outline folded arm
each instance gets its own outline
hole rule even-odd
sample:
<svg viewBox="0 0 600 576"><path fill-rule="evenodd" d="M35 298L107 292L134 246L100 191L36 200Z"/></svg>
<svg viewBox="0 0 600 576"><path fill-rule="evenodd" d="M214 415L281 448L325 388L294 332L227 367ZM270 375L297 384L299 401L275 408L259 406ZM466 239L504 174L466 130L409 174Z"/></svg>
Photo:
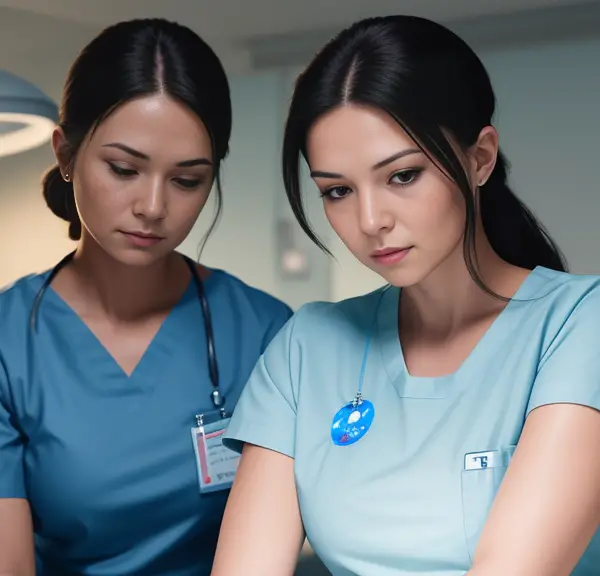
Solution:
<svg viewBox="0 0 600 576"><path fill-rule="evenodd" d="M35 576L35 564L32 521L30 509L28 503L25 499L12 498L0 499L0 576Z"/></svg>
<svg viewBox="0 0 600 576"><path fill-rule="evenodd" d="M527 420L519 443L490 513L477 548L473 566L466 576L569 576L582 556L591 539L600 526L600 412L593 408L574 404L553 404L539 407L532 411Z"/></svg>
<svg viewBox="0 0 600 576"><path fill-rule="evenodd" d="M293 576L304 538L304 533L299 508L294 477L294 460L286 455L250 444L245 444L234 483L228 501L221 529L212 575L213 576Z"/></svg>

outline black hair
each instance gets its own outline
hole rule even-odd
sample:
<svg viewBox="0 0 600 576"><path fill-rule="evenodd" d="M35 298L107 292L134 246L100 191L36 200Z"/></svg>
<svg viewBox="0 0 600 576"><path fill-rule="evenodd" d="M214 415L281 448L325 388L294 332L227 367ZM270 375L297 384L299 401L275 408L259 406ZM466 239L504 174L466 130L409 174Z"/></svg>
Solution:
<svg viewBox="0 0 600 576"><path fill-rule="evenodd" d="M478 273L475 250L476 204L468 177L445 132L449 133L464 150L473 145L484 127L491 125L496 104L491 81L482 62L464 41L444 26L423 18L407 16L390 16L362 20L343 31L322 49L297 79L285 128L282 161L284 184L291 207L300 225L309 237L325 252L330 253L316 235L305 214L300 186L300 162L302 155L307 161L306 140L311 127L323 114L348 103L381 109L393 117L430 159L455 182L464 197L466 208L464 254L467 267L474 281L486 292L499 297L486 287ZM561 252L528 208L517 198L508 185L508 162L500 150L494 170L487 182L480 187L479 200L483 228L494 251L506 262L531 270L538 265L561 271L566 271L566 262Z"/></svg>
<svg viewBox="0 0 600 576"><path fill-rule="evenodd" d="M85 137L119 106L133 99L155 94L164 93L184 104L200 118L209 133L213 151L214 170L217 192L216 215L205 237L209 236L218 222L222 206L222 193L220 181L220 163L228 154L232 120L230 92L227 77L219 58L205 42L187 27L162 19L136 19L115 24L105 29L82 50L70 68L64 87L59 115L59 126L64 133L74 163L79 148ZM46 172L43 179L43 196L52 212L69 223L69 237L73 240L80 240L82 227L75 203L73 185L62 177L59 166L55 165Z"/></svg>

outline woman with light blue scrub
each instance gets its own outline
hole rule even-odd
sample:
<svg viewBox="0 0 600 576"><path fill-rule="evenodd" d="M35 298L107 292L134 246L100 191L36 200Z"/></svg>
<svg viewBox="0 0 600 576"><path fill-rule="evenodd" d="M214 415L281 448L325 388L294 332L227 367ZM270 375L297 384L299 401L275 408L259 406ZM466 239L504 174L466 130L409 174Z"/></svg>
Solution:
<svg viewBox="0 0 600 576"><path fill-rule="evenodd" d="M232 122L228 81L216 54L189 29L163 20L142 20L120 23L105 30L84 49L71 68L64 91L59 125L52 142L59 163L44 176L44 196L52 212L69 222L70 238L77 241L77 249L51 271L24 277L0 293L0 572L9 576L131 575L207 576L211 569L221 518L238 460L221 446L222 431L258 357L291 314L288 306L225 272L201 266L174 251L191 231L215 183L220 207L219 168L227 152Z"/></svg>
<svg viewBox="0 0 600 576"><path fill-rule="evenodd" d="M225 515L212 574L216 576L291 576L304 535L334 576L590 576L600 574L600 277L566 274L560 254L540 225L507 186L507 166L493 125L494 93L483 65L467 45L447 29L424 19L399 16L360 21L330 42L297 79L286 128L282 163L287 193L300 225L317 242L303 211L299 183L299 158L304 155L318 188L331 226L358 260L382 276L390 286L340 303L310 303L297 312L262 355L236 408L224 444L243 453Z"/></svg>

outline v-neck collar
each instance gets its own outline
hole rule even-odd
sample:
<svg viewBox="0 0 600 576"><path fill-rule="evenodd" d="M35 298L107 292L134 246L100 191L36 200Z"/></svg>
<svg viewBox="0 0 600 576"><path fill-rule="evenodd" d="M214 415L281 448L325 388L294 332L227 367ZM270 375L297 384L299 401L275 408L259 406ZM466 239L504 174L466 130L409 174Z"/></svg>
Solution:
<svg viewBox="0 0 600 576"><path fill-rule="evenodd" d="M505 308L501 312L457 370L450 374L436 377L426 377L414 376L409 373L404 358L399 332L399 304L401 289L391 286L382 297L383 299L377 315L378 339L383 364L390 380L401 397L425 399L445 398L453 390L453 385L470 367L499 332L506 328L514 319L513 310L525 311L533 301L532 298L547 279L542 267L537 267L529 273Z"/></svg>
<svg viewBox="0 0 600 576"><path fill-rule="evenodd" d="M156 367L164 364L155 362L149 363L148 359L163 348L161 342L165 333L169 331L169 326L179 314L180 310L189 299L195 297L195 283L191 277L188 285L179 299L166 316L130 375L126 373L114 357L81 317L52 286L48 286L46 296L60 309L73 324L69 329L73 331L73 338L77 340L77 344L82 354L86 355L91 365L98 368L107 381L126 381L130 383L138 383L145 388L156 379ZM168 360L168 351L165 350L165 360ZM153 377L147 379L145 375ZM212 277L212 272L208 278Z"/></svg>

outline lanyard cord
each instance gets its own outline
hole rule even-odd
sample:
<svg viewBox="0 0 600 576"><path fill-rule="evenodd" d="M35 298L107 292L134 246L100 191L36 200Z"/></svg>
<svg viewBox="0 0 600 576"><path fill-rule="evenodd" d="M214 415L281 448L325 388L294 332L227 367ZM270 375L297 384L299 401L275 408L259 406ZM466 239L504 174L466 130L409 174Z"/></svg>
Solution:
<svg viewBox="0 0 600 576"><path fill-rule="evenodd" d="M211 395L211 400L215 408L222 409L225 403L225 398L220 391L218 365L214 339L214 335L209 305L204 286L196 265L194 261L186 257L184 258L189 268L196 287L198 298L202 309L207 346L207 353L209 374L213 388Z"/></svg>
<svg viewBox="0 0 600 576"><path fill-rule="evenodd" d="M184 259L191 273L195 285L198 298L202 310L207 344L207 351L209 375L213 388L211 395L211 400L215 408L222 410L225 403L225 398L220 390L218 365L209 305L204 286L196 265L194 261L184 255ZM42 300L48 288L59 272L68 264L73 260L75 250L65 256L50 272L35 297L30 316L30 324L32 331L37 332L37 319Z"/></svg>
<svg viewBox="0 0 600 576"><path fill-rule="evenodd" d="M377 321L377 317L381 303L386 292L390 286L389 284L382 289L377 302L371 326L367 335L359 377L358 384L358 391L354 403L358 405L362 400L362 391L368 356L371 344L373 334Z"/></svg>

